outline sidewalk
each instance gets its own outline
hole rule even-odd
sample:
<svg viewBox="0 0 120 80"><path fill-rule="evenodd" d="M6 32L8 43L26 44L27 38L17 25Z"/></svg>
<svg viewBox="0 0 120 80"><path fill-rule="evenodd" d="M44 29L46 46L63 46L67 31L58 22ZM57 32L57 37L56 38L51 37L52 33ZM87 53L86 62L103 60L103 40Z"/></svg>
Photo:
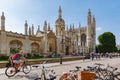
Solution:
<svg viewBox="0 0 120 80"><path fill-rule="evenodd" d="M62 64L58 63L59 62L55 63L49 63L43 65L46 67L54 67L66 65L73 64L80 62L87 62L92 60L90 59L85 59L84 61L82 60L70 61L62 62ZM4 74L5 73L5 69L7 68L0 68L0 74ZM41 64L34 64L39 66ZM32 64L32 66L33 66L33 65Z"/></svg>
<svg viewBox="0 0 120 80"><path fill-rule="evenodd" d="M88 59L84 61L83 60L71 61L63 62L63 64L57 63L48 63L43 66L47 67L51 67L49 68L55 70L56 74L56 75L60 75L64 72L69 72L69 70L71 70L75 69L75 66L81 66L82 68L83 69L87 67L88 66L93 66L95 62L96 63L101 63L105 65L106 67L108 64L119 68L118 69L120 72L120 61L119 63L120 59L120 58L113 58L111 59L107 58L103 58L99 60L96 60L96 59L92 61L93 60ZM17 80L15 79L20 80L33 80L37 77L40 76L40 69L38 68L33 68L32 70L29 74L25 74L22 72L18 73L13 77L9 79L4 73L5 67L4 69L0 69L0 80L4 80L2 79L7 80ZM38 65L37 63L36 65ZM56 80L58 80L57 78Z"/></svg>

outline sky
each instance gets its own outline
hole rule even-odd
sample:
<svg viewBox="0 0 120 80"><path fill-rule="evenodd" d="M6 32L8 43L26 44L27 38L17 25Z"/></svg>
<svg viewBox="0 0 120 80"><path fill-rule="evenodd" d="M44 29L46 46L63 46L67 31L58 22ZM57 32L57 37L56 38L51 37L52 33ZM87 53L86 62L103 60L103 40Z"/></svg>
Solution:
<svg viewBox="0 0 120 80"><path fill-rule="evenodd" d="M81 23L81 27L83 27L87 25L87 19L88 9L90 8L92 15L94 15L96 20L96 42L98 45L98 41L97 39L99 35L105 32L112 32L116 37L116 43L119 44L120 44L120 34L119 29L120 31L120 24L119 26L120 20L120 0L0 0L0 10L1 16L3 11L6 19L5 23L6 31L10 31L14 32L23 33L24 35L24 28L25 20L27 20L28 25L31 27L33 23L35 30L36 33L37 29L39 24L40 26L40 30L43 30L43 25L45 20L46 20L48 24L49 22L52 29L53 31L55 28L55 21L57 20L58 16L58 11L60 5L62 9L62 17L65 21L65 25L71 26L70 25L70 24L74 24L75 28L78 28L79 22Z"/></svg>

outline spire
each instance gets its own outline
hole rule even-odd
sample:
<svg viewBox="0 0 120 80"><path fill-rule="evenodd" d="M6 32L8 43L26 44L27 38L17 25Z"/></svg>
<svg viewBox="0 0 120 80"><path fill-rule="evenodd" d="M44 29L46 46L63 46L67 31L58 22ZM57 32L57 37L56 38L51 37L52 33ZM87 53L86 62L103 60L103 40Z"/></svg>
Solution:
<svg viewBox="0 0 120 80"><path fill-rule="evenodd" d="M32 23L32 37L34 34L34 25Z"/></svg>
<svg viewBox="0 0 120 80"><path fill-rule="evenodd" d="M59 13L58 17L61 18L62 18L62 13L61 6L59 6L59 12L57 13Z"/></svg>
<svg viewBox="0 0 120 80"><path fill-rule="evenodd" d="M40 25L38 25L38 31L40 31Z"/></svg>
<svg viewBox="0 0 120 80"><path fill-rule="evenodd" d="M48 23L48 31L50 31L50 23Z"/></svg>
<svg viewBox="0 0 120 80"><path fill-rule="evenodd" d="M93 22L96 22L95 17L93 14Z"/></svg>
<svg viewBox="0 0 120 80"><path fill-rule="evenodd" d="M73 24L73 31L74 29L74 22Z"/></svg>
<svg viewBox="0 0 120 80"><path fill-rule="evenodd" d="M5 31L5 19L4 12L2 12L1 21L1 30Z"/></svg>
<svg viewBox="0 0 120 80"><path fill-rule="evenodd" d="M67 26L67 32L68 30L68 24Z"/></svg>
<svg viewBox="0 0 120 80"><path fill-rule="evenodd" d="M94 16L93 14L92 21L92 26L95 27L96 23L96 21Z"/></svg>
<svg viewBox="0 0 120 80"><path fill-rule="evenodd" d="M88 24L91 24L91 14L90 7L88 11L87 20Z"/></svg>
<svg viewBox="0 0 120 80"><path fill-rule="evenodd" d="M88 11L88 15L89 13L91 16L91 11L89 7Z"/></svg>
<svg viewBox="0 0 120 80"><path fill-rule="evenodd" d="M27 21L26 19L25 22L25 26L28 26Z"/></svg>
<svg viewBox="0 0 120 80"><path fill-rule="evenodd" d="M28 35L28 28L27 19L25 22L25 26L24 24L25 28L25 35Z"/></svg>
<svg viewBox="0 0 120 80"><path fill-rule="evenodd" d="M29 34L31 37L31 27L29 27Z"/></svg>
<svg viewBox="0 0 120 80"><path fill-rule="evenodd" d="M5 20L4 12L2 12L2 14L1 19Z"/></svg>
<svg viewBox="0 0 120 80"><path fill-rule="evenodd" d="M45 19L44 24L44 30L46 33L47 29L47 21Z"/></svg>
<svg viewBox="0 0 120 80"><path fill-rule="evenodd" d="M40 31L40 25L38 25L38 28L36 33L37 35Z"/></svg>
<svg viewBox="0 0 120 80"><path fill-rule="evenodd" d="M81 27L81 23L79 21L79 30Z"/></svg>
<svg viewBox="0 0 120 80"><path fill-rule="evenodd" d="M72 30L72 25L70 23L70 30Z"/></svg>
<svg viewBox="0 0 120 80"><path fill-rule="evenodd" d="M38 25L37 33L40 32L40 25Z"/></svg>

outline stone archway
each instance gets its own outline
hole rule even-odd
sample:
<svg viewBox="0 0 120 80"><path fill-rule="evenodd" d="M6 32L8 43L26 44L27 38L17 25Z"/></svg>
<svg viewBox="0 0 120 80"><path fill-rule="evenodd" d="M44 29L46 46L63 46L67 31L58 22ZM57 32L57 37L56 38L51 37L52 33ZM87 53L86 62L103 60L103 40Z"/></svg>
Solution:
<svg viewBox="0 0 120 80"><path fill-rule="evenodd" d="M23 45L23 43L19 40L14 40L10 41L10 48L20 48L21 49Z"/></svg>
<svg viewBox="0 0 120 80"><path fill-rule="evenodd" d="M31 45L31 52L34 53L39 53L39 44L35 42L34 41Z"/></svg>
<svg viewBox="0 0 120 80"><path fill-rule="evenodd" d="M9 44L10 52L11 53L13 53L17 51L18 52L21 48L22 50L23 43L19 40L14 39L16 40L11 40Z"/></svg>
<svg viewBox="0 0 120 80"><path fill-rule="evenodd" d="M81 45L84 46L86 45L86 36L87 35L83 34L81 36Z"/></svg>
<svg viewBox="0 0 120 80"><path fill-rule="evenodd" d="M65 49L66 51L66 55L69 55L69 46L66 46Z"/></svg>

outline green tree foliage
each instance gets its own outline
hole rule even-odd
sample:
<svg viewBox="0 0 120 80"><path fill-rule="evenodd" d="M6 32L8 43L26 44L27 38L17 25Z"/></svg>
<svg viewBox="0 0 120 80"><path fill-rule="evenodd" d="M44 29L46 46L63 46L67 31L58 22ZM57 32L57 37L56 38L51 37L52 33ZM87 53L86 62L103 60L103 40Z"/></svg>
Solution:
<svg viewBox="0 0 120 80"><path fill-rule="evenodd" d="M98 37L99 45L97 46L98 50L98 52L104 52L102 53L109 52L116 52L117 50L115 37L113 33L109 32L105 32Z"/></svg>
<svg viewBox="0 0 120 80"><path fill-rule="evenodd" d="M19 52L21 50L18 48L10 48L10 53L14 54L15 53Z"/></svg>

